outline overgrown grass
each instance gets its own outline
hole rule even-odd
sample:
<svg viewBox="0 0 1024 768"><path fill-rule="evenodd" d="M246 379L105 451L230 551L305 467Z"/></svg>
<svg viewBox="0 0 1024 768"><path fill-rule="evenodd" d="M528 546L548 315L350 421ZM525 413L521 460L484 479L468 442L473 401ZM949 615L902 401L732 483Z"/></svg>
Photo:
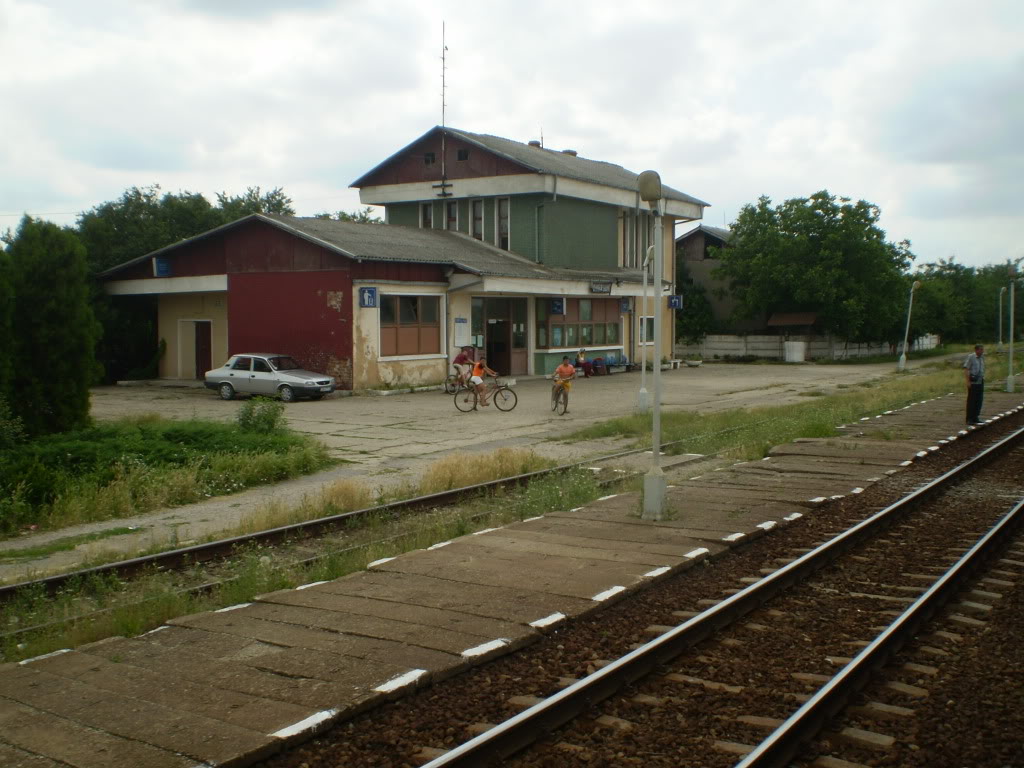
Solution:
<svg viewBox="0 0 1024 768"><path fill-rule="evenodd" d="M261 593L337 578L363 569L375 560L438 544L481 529L503 525L555 511L581 506L606 493L589 470L572 470L534 482L526 488L488 494L464 506L399 517L387 514L373 514L352 519L335 538L299 541L291 554L284 547L271 550L256 546L244 547L232 561L211 569L198 565L184 573L151 573L126 584L112 577L92 577L68 586L55 596L46 596L41 589L26 589L4 608L0 644L0 661L15 661L117 635L131 636L157 628L169 618L250 601ZM347 487L343 490L325 489L325 495L344 505L362 503L359 490ZM182 585L208 583L214 579L220 583L210 593L189 594ZM35 629L15 635L10 633L22 627ZM71 616L81 617L66 624L64 620Z"/></svg>
<svg viewBox="0 0 1024 768"><path fill-rule="evenodd" d="M920 400L963 389L963 373L950 365L941 370L905 376L893 376L860 385L854 389L833 395L815 398L814 402L752 409L743 409L703 414L690 411L661 411L662 442L673 443L666 449L672 453L720 454L741 459L761 459L771 447L803 437L826 437L838 435L837 426ZM565 440L585 440L614 437L635 438L639 444L651 440L651 419L649 415L635 414L584 428L568 435Z"/></svg>
<svg viewBox="0 0 1024 768"><path fill-rule="evenodd" d="M316 471L333 463L325 447L313 438L273 426L273 413L257 410L250 413L250 425L196 421L170 421L152 415L96 425L88 429L43 437L0 451L0 536L8 536L29 523L43 529L55 529L80 523L127 517L160 508L185 504Z"/></svg>

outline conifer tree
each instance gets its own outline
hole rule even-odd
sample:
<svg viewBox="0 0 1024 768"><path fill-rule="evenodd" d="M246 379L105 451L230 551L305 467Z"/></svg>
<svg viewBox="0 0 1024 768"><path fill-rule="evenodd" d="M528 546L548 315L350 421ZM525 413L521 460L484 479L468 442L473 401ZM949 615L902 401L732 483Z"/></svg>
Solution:
<svg viewBox="0 0 1024 768"><path fill-rule="evenodd" d="M85 250L75 233L25 215L7 250L13 298L12 329L12 372L10 384L10 405L14 415L19 417L29 436L65 431L86 426L89 422L89 387L97 380L99 371L93 352L101 330L91 310Z"/></svg>

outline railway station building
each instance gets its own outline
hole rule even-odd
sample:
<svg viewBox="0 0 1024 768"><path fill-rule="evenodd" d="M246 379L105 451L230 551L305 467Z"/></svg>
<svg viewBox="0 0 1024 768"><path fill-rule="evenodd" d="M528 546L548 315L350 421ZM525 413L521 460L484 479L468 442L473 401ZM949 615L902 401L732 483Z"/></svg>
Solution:
<svg viewBox="0 0 1024 768"><path fill-rule="evenodd" d="M610 365L639 362L643 344L648 361L672 356L674 318L667 301L675 281L674 224L700 219L706 203L664 185L659 218L640 197L636 173L613 164L581 158L574 152L437 126L353 181L364 204L384 206L385 224L366 224L317 218L254 214L104 271L105 290L114 295L155 295L159 336L167 345L158 373L165 379L196 379L234 353L263 351L290 354L307 367L335 375L340 389L425 385L442 380L457 349L471 344L486 353L491 368L510 375L548 375L566 354L573 356L582 348ZM663 228L665 274L660 294L652 284L644 301L642 264L653 238L656 219ZM654 301L662 301L664 349L653 350Z"/></svg>

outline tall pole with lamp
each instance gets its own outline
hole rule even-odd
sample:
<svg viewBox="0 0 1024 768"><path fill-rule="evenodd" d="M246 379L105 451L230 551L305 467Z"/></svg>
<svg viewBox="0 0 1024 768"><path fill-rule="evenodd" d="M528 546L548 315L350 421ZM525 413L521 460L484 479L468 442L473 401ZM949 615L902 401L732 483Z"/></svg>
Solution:
<svg viewBox="0 0 1024 768"><path fill-rule="evenodd" d="M637 334L640 342L641 364L641 386L638 393L637 410L642 413L646 413L649 408L648 391L646 385L646 344L650 341L646 337L646 320L648 288L648 271L652 247L647 247L642 264L643 273L642 282L642 309L635 314L638 319Z"/></svg>
<svg viewBox="0 0 1024 768"><path fill-rule="evenodd" d="M914 291L921 286L920 281L914 281L911 287L908 305L907 319L902 351L898 363L898 371L902 371L906 368L907 353L907 349L909 337L909 330Z"/></svg>
<svg viewBox="0 0 1024 768"><path fill-rule="evenodd" d="M1013 358L1014 348L1014 327L1015 319L1014 315L1015 305L1015 285L1017 281L1016 270L1015 265L1011 265L1009 269L1010 278L1009 303L1009 321L1008 342L1009 346L1008 361L1008 371L1006 385L1006 392L1010 393L1014 392Z"/></svg>
<svg viewBox="0 0 1024 768"><path fill-rule="evenodd" d="M1002 304L1003 296L1007 291L1007 287L1003 286L1000 290L999 295L999 305L998 328L998 347L1000 351L1003 349L1002 326Z"/></svg>
<svg viewBox="0 0 1024 768"><path fill-rule="evenodd" d="M644 477L643 488L644 492L642 520L661 520L664 514L666 490L666 480L660 465L661 427L660 420L661 398L661 368L659 356L662 348L662 315L663 293L662 284L664 255L663 250L662 211L658 208L663 196L661 180L658 172L647 170L638 175L638 185L641 199L650 205L654 218L654 272L652 281L654 286L654 351L652 356L654 389L652 428L652 465Z"/></svg>

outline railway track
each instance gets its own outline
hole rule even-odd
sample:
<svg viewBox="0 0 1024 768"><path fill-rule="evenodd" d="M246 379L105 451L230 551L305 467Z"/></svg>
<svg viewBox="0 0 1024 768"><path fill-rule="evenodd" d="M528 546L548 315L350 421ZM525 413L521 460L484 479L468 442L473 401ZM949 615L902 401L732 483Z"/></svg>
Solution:
<svg viewBox="0 0 1024 768"><path fill-rule="evenodd" d="M320 765L536 766L611 765L677 766L854 765L912 765L900 756L890 763L886 757L921 746L914 708L963 635L978 628L991 608L1024 579L1024 544L1012 543L1020 528L1024 450L1019 429L976 457L889 500L887 487L915 480L913 471L836 505L835 516L820 515L819 526L808 524L803 541L789 537L782 552L765 537L697 576L669 580L627 605L617 606L574 629L556 631L538 647L470 673L450 691L429 690L347 726L343 743L328 736L268 763L274 766L299 765L316 755ZM925 660L905 661L899 654L901 648L920 648ZM617 658L608 651L625 645L628 652ZM394 747L381 763L381 744Z"/></svg>

